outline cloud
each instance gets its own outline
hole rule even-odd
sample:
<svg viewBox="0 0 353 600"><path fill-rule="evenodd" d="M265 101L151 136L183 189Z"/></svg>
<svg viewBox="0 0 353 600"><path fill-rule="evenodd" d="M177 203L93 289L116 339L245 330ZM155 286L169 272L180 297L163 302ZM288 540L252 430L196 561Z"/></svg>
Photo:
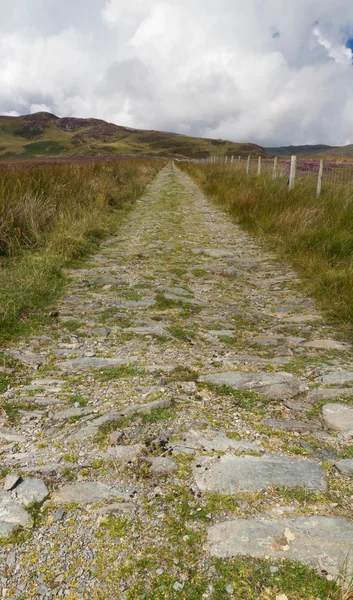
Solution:
<svg viewBox="0 0 353 600"><path fill-rule="evenodd" d="M0 0L2 19L0 26L0 112L12 114L48 110L59 115L94 116L124 125L177 131L194 135L221 137L238 141L251 141L266 145L297 143L321 143L340 144L353 142L353 53L346 45L353 32L353 6L350 0L299 0L289 3L278 0L202 0L77 0L73 3L66 0L31 0L31 11L27 0L16 0L11 8L8 0Z"/></svg>

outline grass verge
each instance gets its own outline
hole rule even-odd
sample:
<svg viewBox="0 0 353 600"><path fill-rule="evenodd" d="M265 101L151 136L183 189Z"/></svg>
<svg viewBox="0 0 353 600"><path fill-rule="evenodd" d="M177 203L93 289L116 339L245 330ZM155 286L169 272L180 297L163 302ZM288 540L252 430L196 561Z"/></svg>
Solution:
<svg viewBox="0 0 353 600"><path fill-rule="evenodd" d="M1 165L0 171L0 342L36 329L39 323L50 319L49 314L65 283L60 269L74 259L82 257L95 248L98 241L110 233L114 233L121 220L121 216L142 192L150 180L163 165L163 161L125 161L106 163L16 166L12 165Z"/></svg>

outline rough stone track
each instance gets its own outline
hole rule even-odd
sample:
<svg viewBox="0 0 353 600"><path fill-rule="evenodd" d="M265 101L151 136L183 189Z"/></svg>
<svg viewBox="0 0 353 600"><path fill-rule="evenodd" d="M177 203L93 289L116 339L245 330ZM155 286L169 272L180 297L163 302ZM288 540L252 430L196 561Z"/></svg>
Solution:
<svg viewBox="0 0 353 600"><path fill-rule="evenodd" d="M353 408L352 404L353 358L350 346L339 341L310 298L303 296L296 275L210 203L191 180L172 164L161 171L126 219L117 236L102 244L101 253L88 259L82 267L66 271L71 283L60 303L57 321L14 348L5 349L15 382L0 398L0 444L2 487L0 496L0 589L5 599L55 599L213 598L216 575L214 557L226 559L247 555L276 561L286 558L302 561L325 577L335 578L344 564L348 575L353 572L352 472ZM225 580L223 598L238 598Z"/></svg>

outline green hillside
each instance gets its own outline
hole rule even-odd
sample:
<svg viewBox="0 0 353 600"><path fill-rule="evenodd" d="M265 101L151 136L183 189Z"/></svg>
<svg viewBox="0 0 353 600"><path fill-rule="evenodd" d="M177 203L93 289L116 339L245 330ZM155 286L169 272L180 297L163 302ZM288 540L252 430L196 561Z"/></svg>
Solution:
<svg viewBox="0 0 353 600"><path fill-rule="evenodd" d="M115 156L119 155L142 156L154 156L204 158L213 155L219 156L244 155L266 156L264 149L258 145L243 143L235 143L230 141L191 137L173 133L133 129L120 126L97 119L65 118L59 118L49 113L40 112L35 114L16 117L0 116L0 159L5 159L58 156Z"/></svg>
<svg viewBox="0 0 353 600"><path fill-rule="evenodd" d="M336 158L353 157L353 145L339 146L332 146L322 144L318 145L285 146L281 147L267 147L265 150L269 156L288 157L292 155L295 155L303 157L332 158Z"/></svg>

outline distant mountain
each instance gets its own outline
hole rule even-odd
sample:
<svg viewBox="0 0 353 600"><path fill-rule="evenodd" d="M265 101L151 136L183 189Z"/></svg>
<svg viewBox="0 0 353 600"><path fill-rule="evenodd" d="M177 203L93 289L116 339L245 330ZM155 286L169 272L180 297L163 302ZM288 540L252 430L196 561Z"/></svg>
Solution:
<svg viewBox="0 0 353 600"><path fill-rule="evenodd" d="M321 154L337 148L327 145L302 145L300 146L289 146L275 147L265 148L265 151L271 156L286 157L294 155L302 155L311 156L317 154Z"/></svg>
<svg viewBox="0 0 353 600"><path fill-rule="evenodd" d="M221 156L267 156L263 148L254 144L238 143L222 140L192 137L179 134L149 130L140 130L116 125L99 119L87 118L60 118L45 111L33 114L16 117L0 116L0 159L27 158L49 156L114 156L118 155L205 158L212 155Z"/></svg>

